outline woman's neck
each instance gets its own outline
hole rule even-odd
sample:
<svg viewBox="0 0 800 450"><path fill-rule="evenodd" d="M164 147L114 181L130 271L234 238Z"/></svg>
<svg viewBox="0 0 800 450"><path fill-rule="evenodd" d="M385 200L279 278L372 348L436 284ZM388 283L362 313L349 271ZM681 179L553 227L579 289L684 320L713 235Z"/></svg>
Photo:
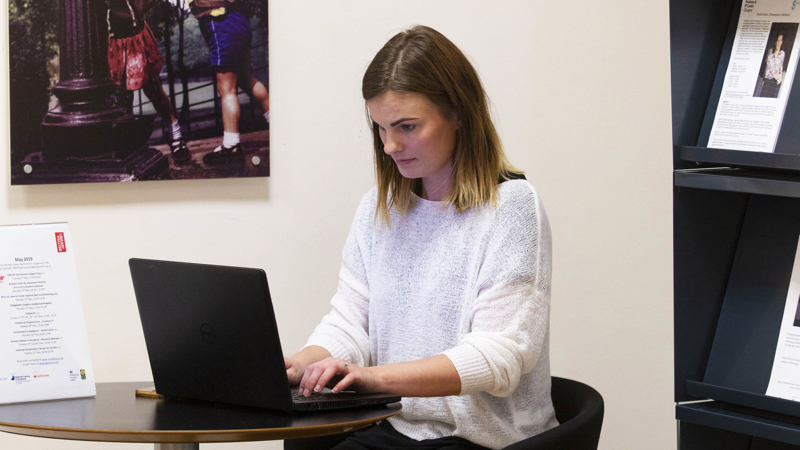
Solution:
<svg viewBox="0 0 800 450"><path fill-rule="evenodd" d="M442 201L449 194L451 177L446 177L446 178L430 189L423 180L422 187L421 197L427 200L434 201Z"/></svg>

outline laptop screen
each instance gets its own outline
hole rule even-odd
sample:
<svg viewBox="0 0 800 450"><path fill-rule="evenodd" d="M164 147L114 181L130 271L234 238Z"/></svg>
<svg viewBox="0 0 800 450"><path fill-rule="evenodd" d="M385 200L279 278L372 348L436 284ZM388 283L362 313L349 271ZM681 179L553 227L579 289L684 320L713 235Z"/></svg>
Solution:
<svg viewBox="0 0 800 450"><path fill-rule="evenodd" d="M287 410L292 408L290 395L279 337L265 272L259 269L140 259L133 258L129 264L156 391L162 395Z"/></svg>

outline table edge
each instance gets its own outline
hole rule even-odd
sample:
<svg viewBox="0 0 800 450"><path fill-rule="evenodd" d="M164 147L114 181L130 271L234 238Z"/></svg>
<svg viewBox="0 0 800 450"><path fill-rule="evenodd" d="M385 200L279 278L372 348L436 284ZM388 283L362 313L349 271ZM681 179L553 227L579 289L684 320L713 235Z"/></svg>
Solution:
<svg viewBox="0 0 800 450"><path fill-rule="evenodd" d="M295 427L211 430L151 430L147 431L78 429L62 427L48 427L32 425L24 425L0 422L0 431L15 434L35 437L103 442L148 443L198 443L237 442L291 439L340 433L361 429L399 413L401 409L400 403L386 405L386 413L371 418L330 424Z"/></svg>

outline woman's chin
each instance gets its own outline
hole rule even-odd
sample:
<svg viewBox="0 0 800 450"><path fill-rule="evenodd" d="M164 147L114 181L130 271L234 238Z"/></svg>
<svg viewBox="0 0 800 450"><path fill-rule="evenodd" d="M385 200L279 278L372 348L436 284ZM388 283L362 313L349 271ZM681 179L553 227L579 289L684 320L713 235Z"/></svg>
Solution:
<svg viewBox="0 0 800 450"><path fill-rule="evenodd" d="M416 173L417 172L406 167L398 166L398 170L401 176L408 179L413 179L420 178L420 175Z"/></svg>

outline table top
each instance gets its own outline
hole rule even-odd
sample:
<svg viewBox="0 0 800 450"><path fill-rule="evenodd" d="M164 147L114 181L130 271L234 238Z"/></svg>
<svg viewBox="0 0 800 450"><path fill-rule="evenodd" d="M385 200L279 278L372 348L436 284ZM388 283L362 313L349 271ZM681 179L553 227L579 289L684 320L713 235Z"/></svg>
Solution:
<svg viewBox="0 0 800 450"><path fill-rule="evenodd" d="M255 408L168 399L137 397L134 390L152 385L152 383L129 382L125 383L98 383L96 397L0 405L0 431L31 436L90 441L166 443L188 443L254 441L297 438L338 433L362 428L400 412L400 403L380 406L308 413L281 413Z"/></svg>

